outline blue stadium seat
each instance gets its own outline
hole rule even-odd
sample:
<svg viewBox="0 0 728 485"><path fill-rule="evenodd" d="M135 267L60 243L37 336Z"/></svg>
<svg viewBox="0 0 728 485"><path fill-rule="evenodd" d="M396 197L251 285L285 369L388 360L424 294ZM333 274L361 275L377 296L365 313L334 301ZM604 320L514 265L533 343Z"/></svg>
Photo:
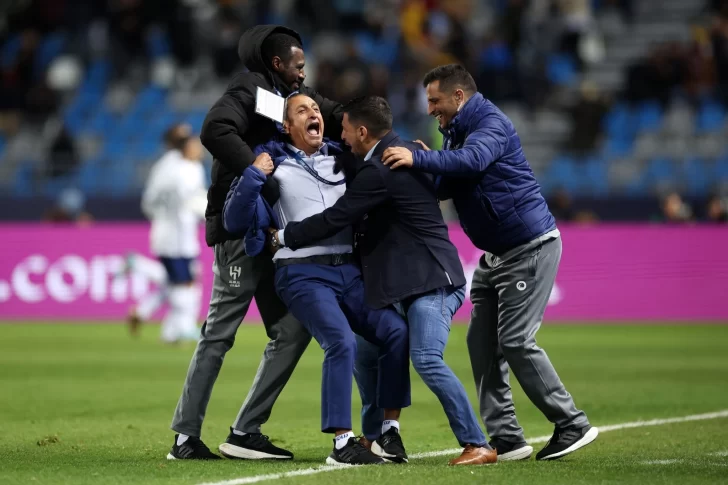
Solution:
<svg viewBox="0 0 728 485"><path fill-rule="evenodd" d="M636 109L633 115L635 118L634 124L637 130L643 132L651 132L659 130L662 124L663 112L661 107L657 101L649 101L639 105Z"/></svg>
<svg viewBox="0 0 728 485"><path fill-rule="evenodd" d="M81 90L89 96L96 96L98 100L103 96L109 79L111 68L110 62L106 60L96 60L88 67L83 85Z"/></svg>
<svg viewBox="0 0 728 485"><path fill-rule="evenodd" d="M608 167L607 163L603 160L598 158L590 158L592 159L585 160L582 165L582 181L585 190L596 196L602 196L607 194L609 190Z"/></svg>
<svg viewBox="0 0 728 485"><path fill-rule="evenodd" d="M662 182L676 181L678 176L675 165L671 160L663 158L657 158L649 161L646 173L650 186L654 186Z"/></svg>
<svg viewBox="0 0 728 485"><path fill-rule="evenodd" d="M505 71L511 69L513 62L513 57L511 52L506 43L498 42L491 44L482 51L480 55L480 63L482 68L484 68L496 71Z"/></svg>
<svg viewBox="0 0 728 485"><path fill-rule="evenodd" d="M698 196L707 194L711 183L710 178L709 170L706 162L699 159L688 159L683 165L682 175L685 182L689 194Z"/></svg>
<svg viewBox="0 0 728 485"><path fill-rule="evenodd" d="M0 136L0 160L2 159L3 153L5 149L6 143L6 142L5 138L1 135Z"/></svg>
<svg viewBox="0 0 728 485"><path fill-rule="evenodd" d="M629 137L614 136L607 139L602 151L603 156L610 159L629 156L633 149L633 139Z"/></svg>
<svg viewBox="0 0 728 485"><path fill-rule="evenodd" d="M628 106L623 103L617 103L604 118L603 124L603 128L610 138L628 139L634 137L634 130L632 126L632 117Z"/></svg>
<svg viewBox="0 0 728 485"><path fill-rule="evenodd" d="M48 35L43 39L36 52L34 63L34 75L36 79L40 78L45 72L52 61L63 52L67 42L66 35L60 32L56 32Z"/></svg>
<svg viewBox="0 0 728 485"><path fill-rule="evenodd" d="M92 159L81 165L79 169L79 178L78 176L79 187L85 194L95 195L101 193L102 177L101 161L98 159Z"/></svg>
<svg viewBox="0 0 728 485"><path fill-rule="evenodd" d="M19 165L15 174L15 179L13 185L13 189L15 197L33 196L33 161L23 161Z"/></svg>
<svg viewBox="0 0 728 485"><path fill-rule="evenodd" d="M169 39L166 32L159 28L151 28L147 36L147 53L152 60L160 57L168 56L171 51Z"/></svg>
<svg viewBox="0 0 728 485"><path fill-rule="evenodd" d="M713 100L709 99L701 103L696 119L696 133L712 133L719 132L723 127L725 120L725 110L721 104Z"/></svg>
<svg viewBox="0 0 728 485"><path fill-rule="evenodd" d="M360 32L355 35L355 42L357 50L362 58L369 63L390 66L394 65L397 59L399 51L399 35L386 35L378 38L367 32Z"/></svg>
<svg viewBox="0 0 728 485"><path fill-rule="evenodd" d="M202 126L207 113L207 110L196 110L187 114L184 119L185 122L191 125L194 134L198 134L201 132Z"/></svg>
<svg viewBox="0 0 728 485"><path fill-rule="evenodd" d="M582 186L582 182L576 166L576 162L572 158L562 156L553 160L546 171L545 177L549 185L562 187L570 193L578 193Z"/></svg>
<svg viewBox="0 0 728 485"><path fill-rule="evenodd" d="M712 177L714 182L728 182L728 157L724 157L717 160L713 168Z"/></svg>
<svg viewBox="0 0 728 485"><path fill-rule="evenodd" d="M547 59L546 74L550 81L557 85L566 86L570 85L577 79L577 70L575 61L571 56L564 54L551 54Z"/></svg>

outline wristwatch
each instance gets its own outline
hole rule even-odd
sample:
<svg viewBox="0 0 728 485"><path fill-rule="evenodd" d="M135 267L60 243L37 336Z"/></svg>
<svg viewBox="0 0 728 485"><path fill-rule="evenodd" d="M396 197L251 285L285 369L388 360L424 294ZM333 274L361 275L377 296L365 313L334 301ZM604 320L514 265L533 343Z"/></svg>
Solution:
<svg viewBox="0 0 728 485"><path fill-rule="evenodd" d="M278 238L278 231L275 232L271 234L271 246L274 248L280 248L281 246L280 242Z"/></svg>

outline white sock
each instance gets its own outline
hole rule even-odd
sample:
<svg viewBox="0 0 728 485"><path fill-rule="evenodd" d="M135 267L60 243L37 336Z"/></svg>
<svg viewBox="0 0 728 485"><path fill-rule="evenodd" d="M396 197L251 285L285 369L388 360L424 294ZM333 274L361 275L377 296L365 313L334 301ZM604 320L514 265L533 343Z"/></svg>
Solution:
<svg viewBox="0 0 728 485"><path fill-rule="evenodd" d="M162 340L168 342L172 342L182 339L189 339L196 338L199 332L197 328L197 320L199 308L200 289L196 285L190 286L178 285L169 288L169 298L170 308L162 323Z"/></svg>
<svg viewBox="0 0 728 485"><path fill-rule="evenodd" d="M243 436L247 434L248 433L243 432L233 428L232 433L239 436Z"/></svg>
<svg viewBox="0 0 728 485"><path fill-rule="evenodd" d="M200 332L197 323L200 311L202 292L201 284L194 284L184 288L185 297L183 301L183 312L178 322L179 327L178 330L183 339L198 340Z"/></svg>
<svg viewBox="0 0 728 485"><path fill-rule="evenodd" d="M161 306L165 299L165 296L160 290L146 295L136 304L136 313L139 318L144 321L149 320L157 309Z"/></svg>
<svg viewBox="0 0 728 485"><path fill-rule="evenodd" d="M396 420L384 420L382 424L382 434L386 433L390 428L395 427L399 433L400 427L400 423Z"/></svg>
<svg viewBox="0 0 728 485"><path fill-rule="evenodd" d="M186 442L189 437L188 435L182 434L180 433L177 438L177 446L181 446L182 444Z"/></svg>
<svg viewBox="0 0 728 485"><path fill-rule="evenodd" d="M335 437L335 445L336 449L341 449L345 447L348 443L349 438L355 438L355 434L351 431Z"/></svg>

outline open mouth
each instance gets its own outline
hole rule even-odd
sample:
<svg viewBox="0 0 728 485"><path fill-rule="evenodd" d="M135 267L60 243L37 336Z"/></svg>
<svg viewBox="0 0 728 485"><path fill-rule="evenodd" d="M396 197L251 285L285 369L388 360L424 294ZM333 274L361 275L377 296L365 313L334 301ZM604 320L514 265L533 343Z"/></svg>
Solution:
<svg viewBox="0 0 728 485"><path fill-rule="evenodd" d="M439 123L440 122L442 121L442 114L440 113L438 114L436 114L435 117Z"/></svg>
<svg viewBox="0 0 728 485"><path fill-rule="evenodd" d="M307 133L312 136L316 136L320 135L320 123L317 119L313 121L309 122L306 128Z"/></svg>

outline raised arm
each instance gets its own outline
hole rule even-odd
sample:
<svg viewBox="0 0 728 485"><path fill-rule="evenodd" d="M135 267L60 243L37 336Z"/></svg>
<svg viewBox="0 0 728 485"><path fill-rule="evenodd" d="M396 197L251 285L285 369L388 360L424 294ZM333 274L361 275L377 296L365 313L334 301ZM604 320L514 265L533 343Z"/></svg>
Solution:
<svg viewBox="0 0 728 485"><path fill-rule="evenodd" d="M467 136L462 147L454 150L420 151L413 152L413 168L432 173L453 176L468 176L485 171L489 165L503 156L509 143L508 134L501 120L497 120L497 122L474 131Z"/></svg>

